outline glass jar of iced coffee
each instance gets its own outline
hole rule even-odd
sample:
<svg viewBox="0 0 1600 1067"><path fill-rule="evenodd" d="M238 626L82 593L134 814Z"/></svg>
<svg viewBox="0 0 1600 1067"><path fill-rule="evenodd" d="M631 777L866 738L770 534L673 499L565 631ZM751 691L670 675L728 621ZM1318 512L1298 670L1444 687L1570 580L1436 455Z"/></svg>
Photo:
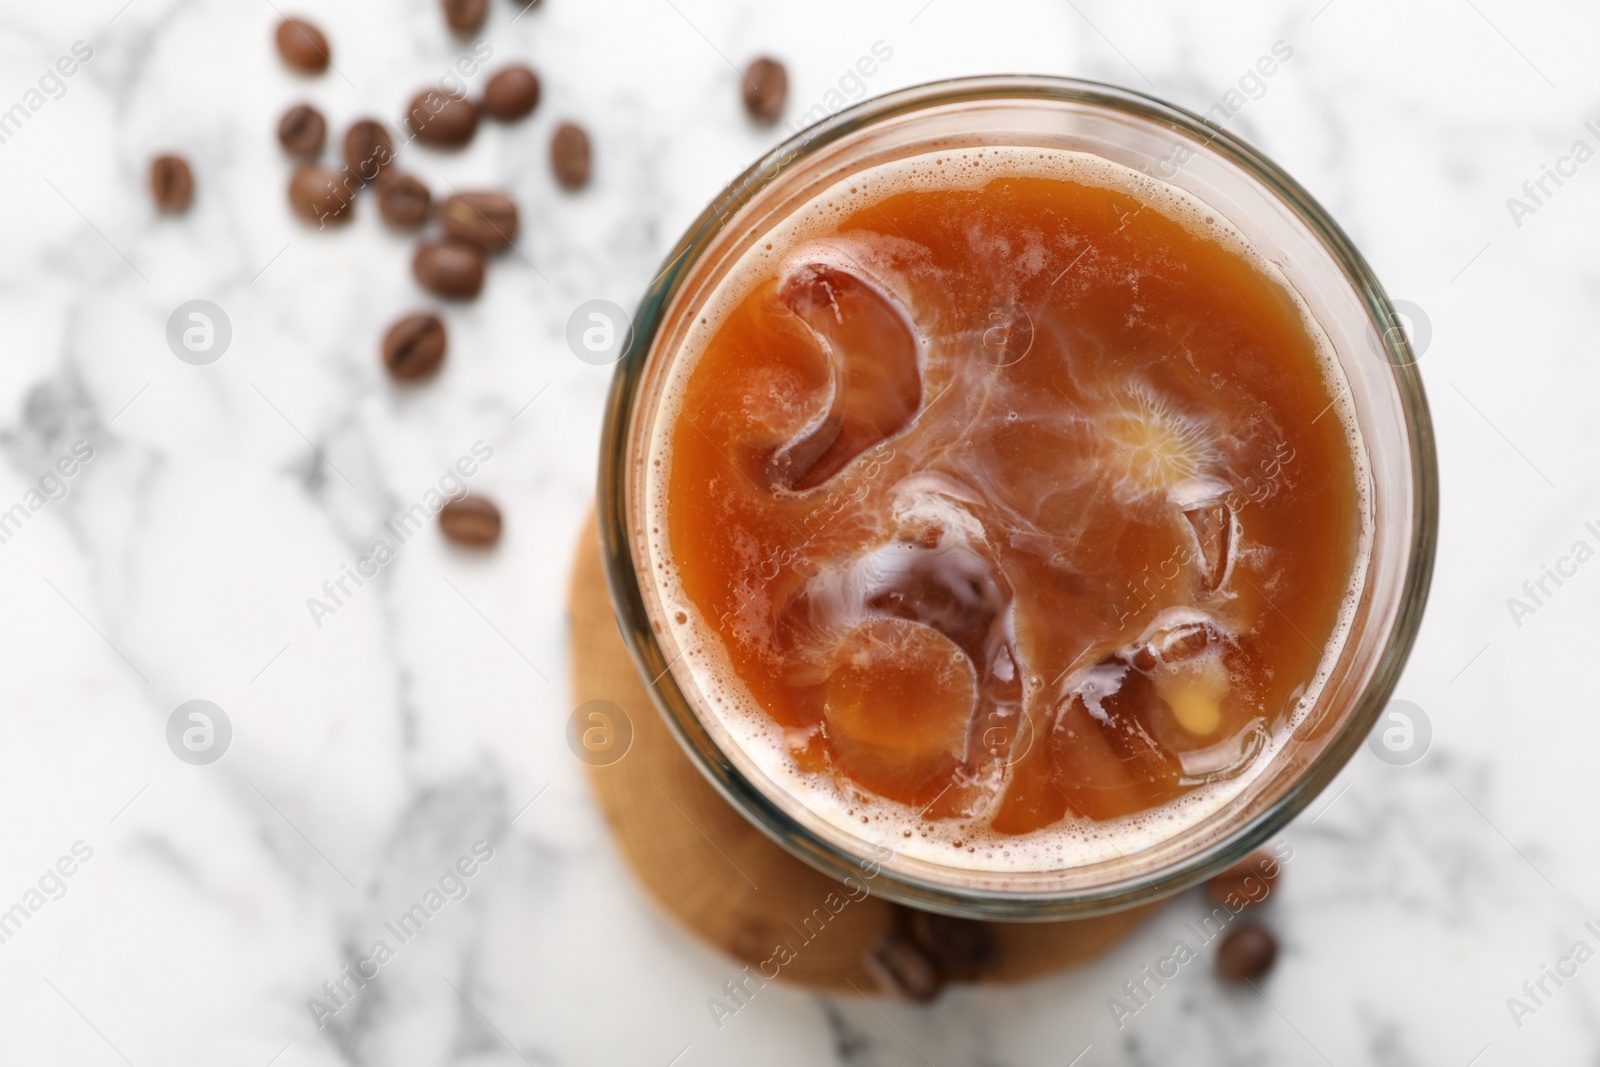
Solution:
<svg viewBox="0 0 1600 1067"><path fill-rule="evenodd" d="M1397 316L1360 255L1309 195L1261 155L1194 116L1133 92L1063 79L995 78L938 83L867 102L797 136L740 178L696 222L645 299L610 401L600 484L601 522L618 619L655 700L696 763L747 817L804 860L842 876L870 864L874 891L905 903L972 917L1049 920L1114 910L1176 891L1225 867L1284 825L1333 778L1380 714L1417 630L1431 570L1436 512L1434 459L1425 399Z"/></svg>

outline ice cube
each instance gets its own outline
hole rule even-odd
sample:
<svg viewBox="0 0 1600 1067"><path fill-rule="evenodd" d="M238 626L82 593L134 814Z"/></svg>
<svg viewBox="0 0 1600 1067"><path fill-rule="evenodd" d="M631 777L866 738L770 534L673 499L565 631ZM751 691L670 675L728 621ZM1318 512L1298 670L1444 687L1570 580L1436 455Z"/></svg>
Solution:
<svg viewBox="0 0 1600 1067"><path fill-rule="evenodd" d="M873 618L896 618L925 625L951 639L981 670L990 662L989 645L1009 640L1011 592L983 545L983 527L948 485L922 474L893 487L892 512L898 536L856 556L823 564L807 581L795 604L785 612L792 617L791 628L800 628L826 641Z"/></svg>
<svg viewBox="0 0 1600 1067"><path fill-rule="evenodd" d="M1061 811L1100 821L1129 814L1175 797L1181 790L1182 767L1151 733L1148 720L1160 701L1147 677L1116 656L1068 677L1054 715L1047 743L1049 787L1061 798Z"/></svg>
<svg viewBox="0 0 1600 1067"><path fill-rule="evenodd" d="M925 812L928 819L971 813L996 795L1018 744L1031 744L1031 735L1021 728L1023 680L1015 647L1012 592L983 541L983 529L959 498L959 488L920 476L896 487L896 538L848 560L825 563L783 609L779 627L789 652L823 649L826 715L844 742L839 759L860 783L911 802L907 789L919 796L941 753L950 757L938 805ZM963 661L958 678L947 673L951 651ZM911 780L897 783L891 768L897 761ZM891 740L893 731L909 730L904 743Z"/></svg>
<svg viewBox="0 0 1600 1067"><path fill-rule="evenodd" d="M1215 737L1223 723L1223 702L1230 690L1230 677L1224 658L1226 634L1215 620L1193 609L1173 608L1160 613L1140 639L1123 649L1119 657L1147 677L1169 716L1153 713L1146 717L1151 730L1169 747L1175 750L1193 748L1196 740Z"/></svg>
<svg viewBox="0 0 1600 1067"><path fill-rule="evenodd" d="M1195 560L1202 592L1209 594L1222 589L1231 575L1240 533L1240 523L1229 501L1231 487L1215 478L1195 478L1181 483L1169 491L1168 499L1181 510L1195 543Z"/></svg>
<svg viewBox="0 0 1600 1067"><path fill-rule="evenodd" d="M835 649L824 689L824 713L829 737L851 770L868 769L874 778L919 779L942 763L945 769L966 758L970 723L976 698L977 680L970 660L950 639L927 627L895 619L878 619L852 630Z"/></svg>
<svg viewBox="0 0 1600 1067"><path fill-rule="evenodd" d="M1164 610L1149 625L1141 636L1122 650L1120 655L1142 671L1153 672L1159 668L1185 665L1220 649L1226 635L1220 624L1206 614L1195 609L1178 607Z"/></svg>
<svg viewBox="0 0 1600 1067"><path fill-rule="evenodd" d="M1266 730L1262 723L1253 723L1239 733L1223 737L1220 741L1205 748L1177 753L1186 779L1193 782L1201 782L1230 777L1244 770L1255 760L1265 746Z"/></svg>
<svg viewBox="0 0 1600 1067"><path fill-rule="evenodd" d="M1047 738L1053 784L1075 812L1093 819L1111 818L1161 803L1202 782L1239 771L1253 759L1263 745L1264 723L1234 684L1229 657L1244 655L1221 622L1198 610L1180 607L1163 610L1140 637L1068 676L1060 689Z"/></svg>
<svg viewBox="0 0 1600 1067"><path fill-rule="evenodd" d="M891 548L892 564L881 572L875 588L868 590L865 603L875 612L920 623L946 636L978 663L987 660L986 648L1007 598L989 561L962 543L947 544L940 540L932 542L896 542Z"/></svg>
<svg viewBox="0 0 1600 1067"><path fill-rule="evenodd" d="M829 379L828 403L796 436L775 450L768 464L769 478L779 488L802 491L821 485L873 445L900 432L913 420L922 399L921 341L905 305L835 242L818 242L793 257L779 285L778 298L810 331L827 364Z"/></svg>
<svg viewBox="0 0 1600 1067"><path fill-rule="evenodd" d="M1135 771L1135 779L1155 780L1172 776L1177 771L1177 764L1153 735L1152 713L1159 698L1148 677L1117 656L1079 673L1069 681L1065 704L1071 707L1081 706L1125 764Z"/></svg>

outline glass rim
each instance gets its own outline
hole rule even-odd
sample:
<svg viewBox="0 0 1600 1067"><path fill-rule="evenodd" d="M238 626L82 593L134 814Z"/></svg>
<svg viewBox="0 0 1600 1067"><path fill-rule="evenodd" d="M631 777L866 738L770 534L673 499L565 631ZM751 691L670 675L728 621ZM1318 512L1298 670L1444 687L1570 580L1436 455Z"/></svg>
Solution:
<svg viewBox="0 0 1600 1067"><path fill-rule="evenodd" d="M1168 897L1225 869L1279 832L1331 784L1370 732L1390 698L1417 636L1430 587L1437 542L1438 480L1433 429L1423 386L1403 323L1373 271L1341 227L1303 187L1262 153L1201 116L1136 90L1087 80L1037 74L955 78L926 83L865 100L787 138L728 184L686 230L641 298L627 352L617 367L606 403L597 486L597 507L602 554L619 630L655 706L695 765L730 804L774 842L810 865L840 880L874 865L872 892L906 905L965 917L1014 921L1054 921L1109 913ZM707 730L672 672L648 614L628 530L629 443L646 365L674 298L717 234L790 163L876 123L937 105L1007 100L1073 103L1104 108L1163 126L1234 163L1294 215L1326 252L1364 307L1382 345L1406 429L1412 485L1410 543L1391 628L1354 709L1328 743L1273 801L1207 846L1153 874L1137 874L1084 891L1039 892L950 887L849 856L795 821L730 762Z"/></svg>

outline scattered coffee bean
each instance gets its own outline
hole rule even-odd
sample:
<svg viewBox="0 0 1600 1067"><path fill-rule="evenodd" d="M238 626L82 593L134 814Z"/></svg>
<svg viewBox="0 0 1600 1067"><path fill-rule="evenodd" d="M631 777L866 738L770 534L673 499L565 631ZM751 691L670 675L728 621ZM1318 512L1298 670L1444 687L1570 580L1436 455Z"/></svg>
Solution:
<svg viewBox="0 0 1600 1067"><path fill-rule="evenodd" d="M970 981L980 977L985 966L994 958L995 940L989 928L980 922L910 909L904 909L909 913L907 928L912 939L942 970L946 977L956 980Z"/></svg>
<svg viewBox="0 0 1600 1067"><path fill-rule="evenodd" d="M1207 885L1210 896L1218 903L1235 904L1240 907L1258 903L1265 899L1277 882L1281 869L1274 853L1262 848L1211 879Z"/></svg>
<svg viewBox="0 0 1600 1067"><path fill-rule="evenodd" d="M437 315L430 313L418 313L402 318L387 331L382 344L382 358L392 377L401 380L416 380L433 374L443 362L447 346L447 337L444 325Z"/></svg>
<svg viewBox="0 0 1600 1067"><path fill-rule="evenodd" d="M358 182L344 171L334 171L311 163L296 168L289 183L288 196L292 209L304 220L321 224L348 220Z"/></svg>
<svg viewBox="0 0 1600 1067"><path fill-rule="evenodd" d="M470 191L451 196L440 208L440 223L447 234L475 245L487 251L499 250L511 244L516 237L519 223L518 209L514 201L504 194L490 191Z"/></svg>
<svg viewBox="0 0 1600 1067"><path fill-rule="evenodd" d="M407 113L407 125L418 139L431 145L445 147L460 147L470 142L476 131L479 119L477 108L465 98L447 94L435 88L419 93L412 101Z"/></svg>
<svg viewBox="0 0 1600 1067"><path fill-rule="evenodd" d="M440 296L467 299L476 297L482 289L486 266L483 253L477 246L453 239L438 242L426 243L418 248L413 260L413 274L423 287Z"/></svg>
<svg viewBox="0 0 1600 1067"><path fill-rule="evenodd" d="M501 121L513 121L523 118L535 109L540 99L541 87L537 74L529 67L519 64L506 67L495 73L486 84L482 105L489 115Z"/></svg>
<svg viewBox="0 0 1600 1067"><path fill-rule="evenodd" d="M786 69L782 63L768 57L760 57L751 62L744 72L741 86L744 104L749 114L759 122L774 123L782 114L787 100L788 80Z"/></svg>
<svg viewBox="0 0 1600 1067"><path fill-rule="evenodd" d="M352 124L345 136L343 143L344 160L348 171L364 182L374 181L382 171L394 162L394 146L392 136L382 122L371 119L361 119Z"/></svg>
<svg viewBox="0 0 1600 1067"><path fill-rule="evenodd" d="M415 229L426 223L431 207L431 195L429 189L419 179L407 174L398 174L391 170L383 173L376 182L376 195L380 216L387 225L400 229Z"/></svg>
<svg viewBox="0 0 1600 1067"><path fill-rule="evenodd" d="M320 154L326 142L327 125L323 115L315 108L308 104L299 104L289 109L281 119L278 129L278 137L284 149L292 155L309 158L313 158Z"/></svg>
<svg viewBox="0 0 1600 1067"><path fill-rule="evenodd" d="M1219 945L1215 966L1218 977L1226 981L1239 982L1260 978L1271 969L1277 955L1277 942L1271 933L1259 925L1248 923L1231 930Z"/></svg>
<svg viewBox="0 0 1600 1067"><path fill-rule="evenodd" d="M280 22L276 31L276 44L283 61L293 69L307 73L323 73L330 64L331 54L326 37L316 26L304 19L290 17Z"/></svg>
<svg viewBox="0 0 1600 1067"><path fill-rule="evenodd" d="M892 933L883 936L867 948L862 959L863 965L881 990L902 999L920 1003L932 1002L943 989L943 979L936 964L914 943L901 935Z"/></svg>
<svg viewBox="0 0 1600 1067"><path fill-rule="evenodd" d="M150 186L154 199L161 210L169 212L180 212L187 209L192 199L193 191L193 179L192 172L186 160L176 155L161 155L152 160L149 173Z"/></svg>
<svg viewBox="0 0 1600 1067"><path fill-rule="evenodd" d="M454 32L461 34L475 33L483 24L488 15L488 0L440 0L447 23Z"/></svg>
<svg viewBox="0 0 1600 1067"><path fill-rule="evenodd" d="M591 173L591 151L589 137L583 128L573 123L562 123L556 129L551 142L551 160L556 178L561 185L570 190L577 190L588 183Z"/></svg>
<svg viewBox="0 0 1600 1067"><path fill-rule="evenodd" d="M447 538L459 544L480 547L492 545L501 537L502 517L499 508L485 497L468 495L461 498L446 502L439 514L440 528Z"/></svg>

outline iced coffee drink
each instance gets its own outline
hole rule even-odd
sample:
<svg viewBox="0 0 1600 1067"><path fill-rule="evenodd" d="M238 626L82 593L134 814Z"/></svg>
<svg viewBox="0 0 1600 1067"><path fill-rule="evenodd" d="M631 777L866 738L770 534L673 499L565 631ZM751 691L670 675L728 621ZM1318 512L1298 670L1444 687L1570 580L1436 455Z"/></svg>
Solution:
<svg viewBox="0 0 1600 1067"><path fill-rule="evenodd" d="M1242 797L1303 730L1345 652L1364 592L1376 519L1369 458L1352 389L1333 342L1281 266L1208 202L1137 167L1067 145L968 143L955 139L839 171L766 216L694 300L671 309L648 426L636 439L636 552L661 640L677 652L669 669L714 737L771 790L839 833L885 844L913 862L994 876L1083 868L1139 854L1214 818Z"/></svg>

